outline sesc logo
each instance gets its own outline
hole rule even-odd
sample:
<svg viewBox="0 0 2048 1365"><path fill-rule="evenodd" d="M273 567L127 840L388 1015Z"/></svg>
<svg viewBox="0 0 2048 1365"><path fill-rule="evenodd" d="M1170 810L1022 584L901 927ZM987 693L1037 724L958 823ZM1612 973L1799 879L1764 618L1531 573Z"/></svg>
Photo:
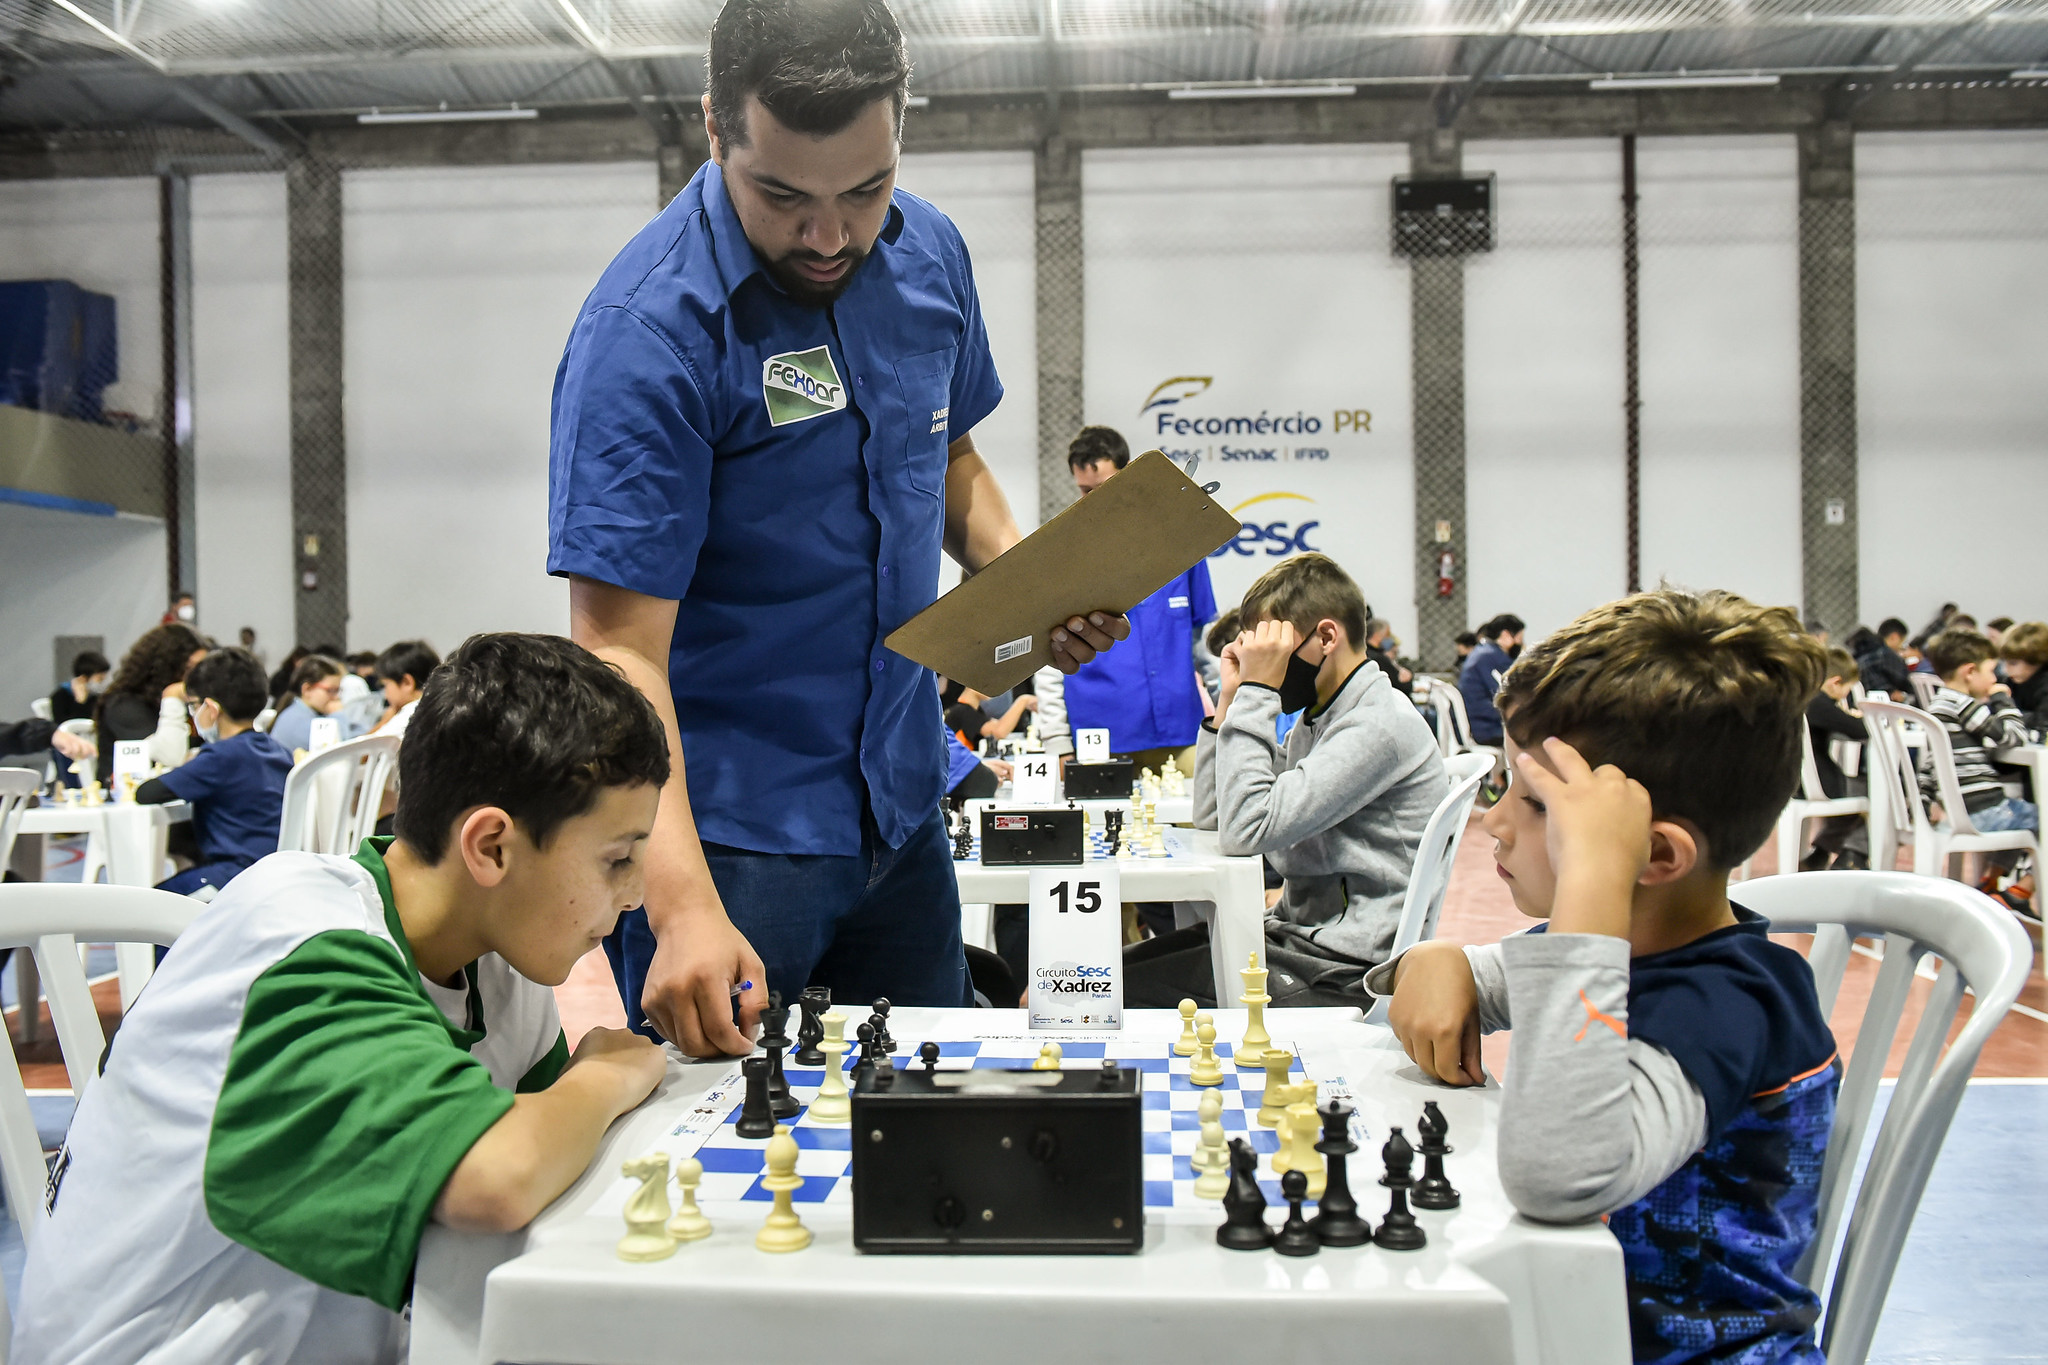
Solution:
<svg viewBox="0 0 2048 1365"><path fill-rule="evenodd" d="M1155 409L1168 408L1186 399L1195 397L1209 389L1213 382L1213 377L1182 376L1169 379L1156 387L1148 396L1140 410L1140 416Z"/></svg>
<svg viewBox="0 0 2048 1365"><path fill-rule="evenodd" d="M1232 553L1249 557L1257 555L1263 545L1265 556L1279 558L1320 548L1308 543L1308 533L1321 525L1318 520L1293 521L1284 518L1267 522L1241 518L1241 530L1235 538L1211 554L1214 559ZM1299 501L1314 506L1314 500L1298 493L1286 492L1270 492L1251 497L1230 510L1236 515L1255 505L1289 501Z"/></svg>
<svg viewBox="0 0 2048 1365"><path fill-rule="evenodd" d="M780 354L766 359L763 368L763 396L772 427L793 424L844 409L848 400L827 346L820 346L807 351Z"/></svg>

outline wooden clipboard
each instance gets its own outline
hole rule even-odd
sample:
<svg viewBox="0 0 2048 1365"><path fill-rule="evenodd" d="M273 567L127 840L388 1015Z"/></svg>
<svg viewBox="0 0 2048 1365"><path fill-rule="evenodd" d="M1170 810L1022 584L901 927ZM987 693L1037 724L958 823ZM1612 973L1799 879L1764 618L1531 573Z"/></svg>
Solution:
<svg viewBox="0 0 2048 1365"><path fill-rule="evenodd" d="M1072 617L1094 611L1125 612L1239 534L1241 522L1156 449L1142 455L885 638L887 648L985 694L998 695L1051 662L1050 630Z"/></svg>

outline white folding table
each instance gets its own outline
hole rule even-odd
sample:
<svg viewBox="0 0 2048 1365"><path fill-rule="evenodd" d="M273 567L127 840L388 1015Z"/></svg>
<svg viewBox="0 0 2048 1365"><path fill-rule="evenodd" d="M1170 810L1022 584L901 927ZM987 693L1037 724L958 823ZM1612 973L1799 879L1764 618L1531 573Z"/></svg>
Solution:
<svg viewBox="0 0 2048 1365"><path fill-rule="evenodd" d="M1148 1209L1144 1251L1122 1256L895 1256L858 1254L851 1245L850 1212L831 1204L801 1206L817 1241L796 1255L768 1255L752 1245L765 1204L706 1205L715 1232L650 1265L618 1260L620 1164L661 1144L730 1062L687 1063L675 1056L656 1096L613 1126L588 1173L521 1234L479 1237L430 1226L416 1266L410 1359L417 1365L547 1361L560 1365L714 1365L797 1349L823 1356L911 1365L1042 1365L1047 1359L1130 1362L1371 1360L1375 1364L1621 1365L1630 1355L1621 1248L1600 1222L1564 1227L1531 1223L1513 1213L1495 1173L1499 1086L1453 1091L1411 1065L1385 1029L1364 1024L1356 1010L1270 1010L1273 1036L1298 1048L1315 1076L1343 1076L1371 1144L1349 1160L1363 1214L1376 1223L1386 1208L1377 1147L1393 1124L1412 1130L1424 1100L1437 1100L1451 1127L1448 1173L1464 1197L1458 1210L1418 1213L1430 1241L1420 1252L1328 1248L1307 1259L1222 1249L1213 1239L1221 1208ZM890 1022L905 1051L965 1015L1024 1028L1022 1012L897 1009ZM1167 1048L1180 1021L1169 1011L1131 1011L1123 1036ZM1223 1037L1242 1033L1243 1011L1218 1011Z"/></svg>

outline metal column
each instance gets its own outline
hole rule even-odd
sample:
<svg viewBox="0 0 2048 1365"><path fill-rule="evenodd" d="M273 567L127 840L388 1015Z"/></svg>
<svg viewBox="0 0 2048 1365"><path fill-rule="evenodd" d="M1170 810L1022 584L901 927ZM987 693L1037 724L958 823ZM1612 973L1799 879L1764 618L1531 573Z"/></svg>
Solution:
<svg viewBox="0 0 2048 1365"><path fill-rule="evenodd" d="M338 165L316 155L299 155L287 164L292 535L295 572L295 626L297 643L347 648L348 592L346 454L343 399L342 176Z"/></svg>
<svg viewBox="0 0 2048 1365"><path fill-rule="evenodd" d="M1083 419L1084 270L1080 148L1056 132L1040 142L1036 155L1036 340L1038 371L1038 521L1048 520L1078 497L1066 461L1066 451Z"/></svg>
<svg viewBox="0 0 2048 1365"><path fill-rule="evenodd" d="M1800 194L1801 531L1804 610L1808 618L1824 622L1834 639L1844 638L1859 618L1858 481L1858 430L1856 384L1856 246L1852 125L1828 120L1799 134Z"/></svg>
<svg viewBox="0 0 2048 1365"><path fill-rule="evenodd" d="M1454 667L1453 636L1467 629L1466 452L1465 444L1463 255L1411 257L1411 369L1413 420L1415 598L1418 626L1414 649L1426 669ZM1417 137L1411 145L1411 174L1418 179L1455 177L1461 173L1461 142L1454 130L1438 129ZM1439 562L1445 551L1454 556L1452 592L1439 596Z"/></svg>

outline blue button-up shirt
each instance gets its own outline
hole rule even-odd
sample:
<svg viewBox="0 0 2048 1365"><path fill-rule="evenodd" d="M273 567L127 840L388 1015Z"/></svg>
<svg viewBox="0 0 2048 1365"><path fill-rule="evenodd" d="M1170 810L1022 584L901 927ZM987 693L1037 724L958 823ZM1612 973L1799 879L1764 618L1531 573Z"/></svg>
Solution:
<svg viewBox="0 0 2048 1365"><path fill-rule="evenodd" d="M948 442L991 413L1001 398L966 250L956 227L931 205L899 190L871 254L830 309L801 306L779 289L749 245L713 162L616 257L583 306L555 380L550 468L550 573L579 575L679 604L669 668L696 824L704 840L770 853L855 855L865 801L885 842L899 847L939 802L945 766L938 696L928 671L882 646L886 634L933 601L939 574Z"/></svg>
<svg viewBox="0 0 2048 1365"><path fill-rule="evenodd" d="M1193 745L1204 715L1192 653L1194 633L1217 615L1206 559L1164 586L1128 612L1130 639L1102 654L1065 680L1065 702L1071 728L1108 728L1113 752Z"/></svg>

